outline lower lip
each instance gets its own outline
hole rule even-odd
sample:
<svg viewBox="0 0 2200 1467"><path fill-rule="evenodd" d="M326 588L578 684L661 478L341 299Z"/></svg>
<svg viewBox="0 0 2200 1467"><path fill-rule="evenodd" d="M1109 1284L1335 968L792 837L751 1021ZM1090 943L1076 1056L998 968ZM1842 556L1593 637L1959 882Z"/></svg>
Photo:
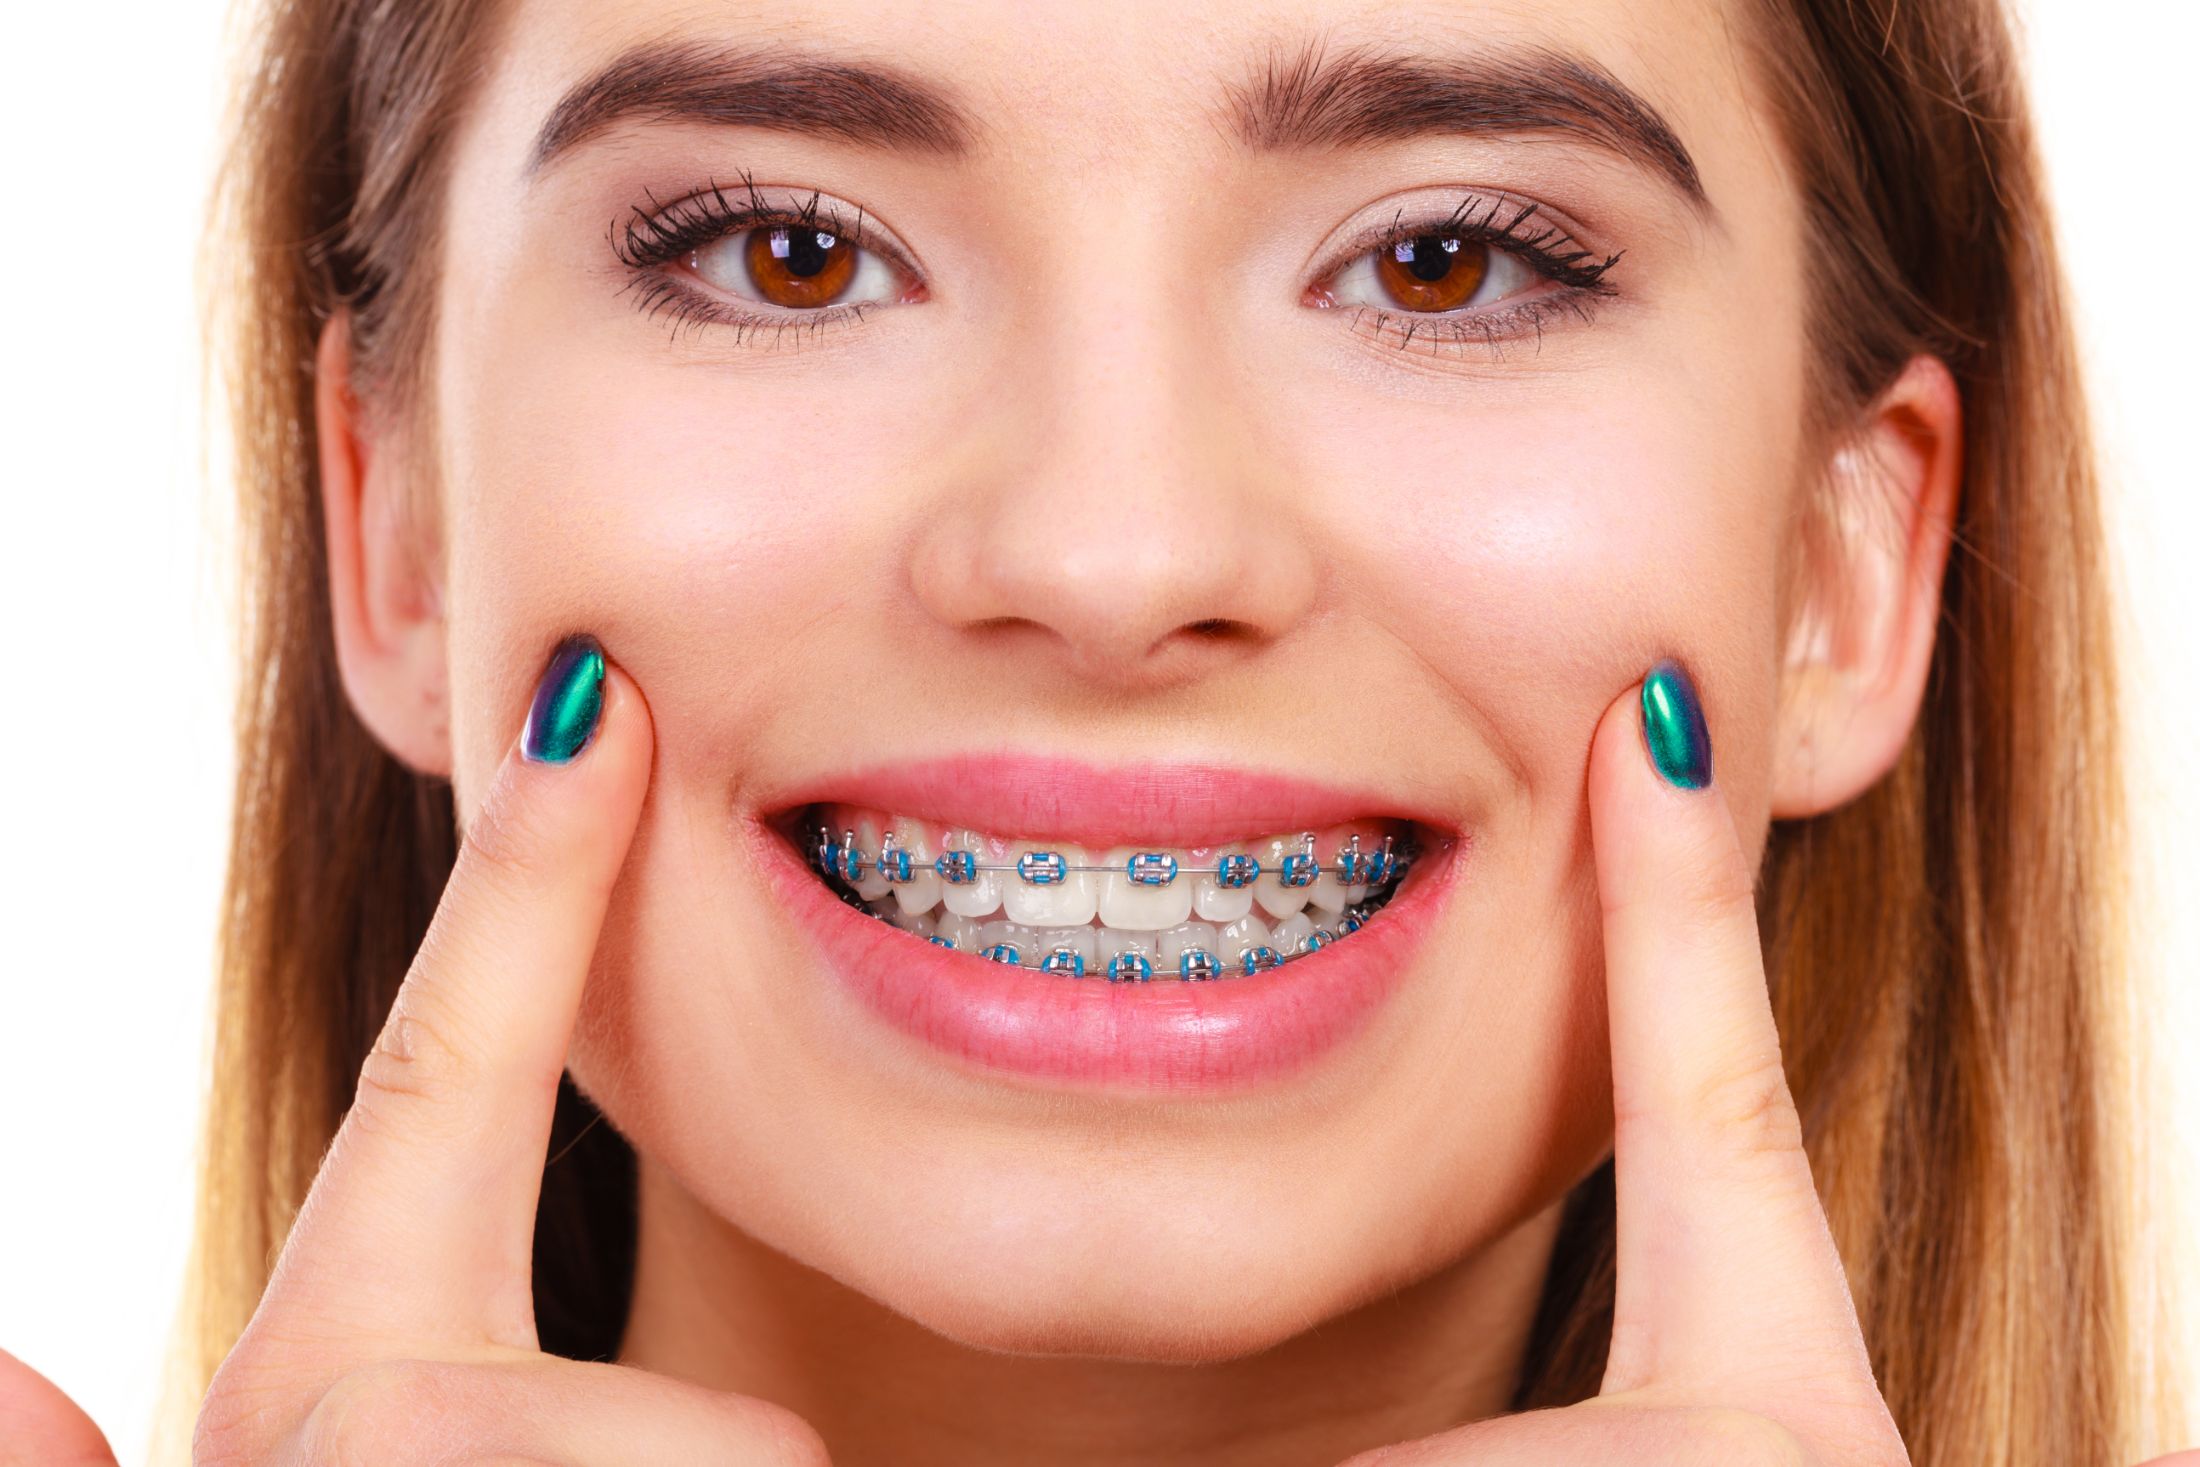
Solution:
<svg viewBox="0 0 2200 1467"><path fill-rule="evenodd" d="M1037 973L942 947L848 905L820 880L786 840L760 824L751 826L769 888L819 949L826 968L864 1005L894 1028L948 1055L992 1071L1099 1088L1212 1092L1278 1079L1304 1068L1360 1031L1395 988L1453 886L1463 862L1463 841L1441 839L1410 869L1393 898L1357 933L1275 970L1198 982L1164 979L1141 983Z"/></svg>

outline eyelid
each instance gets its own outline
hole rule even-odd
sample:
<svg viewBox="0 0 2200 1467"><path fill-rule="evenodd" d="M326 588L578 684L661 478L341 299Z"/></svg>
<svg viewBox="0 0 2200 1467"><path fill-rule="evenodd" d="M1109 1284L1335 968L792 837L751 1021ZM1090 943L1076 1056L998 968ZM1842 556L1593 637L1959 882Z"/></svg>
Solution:
<svg viewBox="0 0 2200 1467"><path fill-rule="evenodd" d="M1329 253L1313 278L1316 283L1326 282L1371 251L1399 239L1420 233L1453 234L1483 240L1492 248L1514 254L1555 283L1587 286L1625 252L1615 252L1593 267L1576 264L1571 272L1546 267L1591 259L1595 254L1580 242L1571 223L1542 204L1502 190L1457 186L1435 197L1424 191L1412 202L1386 205L1390 212L1359 227ZM1507 238L1518 230L1522 238Z"/></svg>
<svg viewBox="0 0 2200 1467"><path fill-rule="evenodd" d="M884 259L920 286L928 277L908 248L867 209L838 200L817 189L783 185L758 185L744 173L741 184L730 191L715 180L665 203L644 189L650 208L632 204L625 215L613 220L608 231L615 255L631 269L641 270L672 262L706 244L755 229L792 225L822 228ZM675 235L686 237L676 248L666 242Z"/></svg>

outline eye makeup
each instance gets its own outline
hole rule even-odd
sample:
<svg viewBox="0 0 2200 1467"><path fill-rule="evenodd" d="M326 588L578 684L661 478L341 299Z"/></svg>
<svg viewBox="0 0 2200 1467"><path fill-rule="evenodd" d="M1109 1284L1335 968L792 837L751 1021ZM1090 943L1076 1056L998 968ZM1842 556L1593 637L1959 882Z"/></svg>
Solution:
<svg viewBox="0 0 2200 1467"><path fill-rule="evenodd" d="M1587 324L1597 303L1618 293L1606 276L1625 251L1597 260L1557 225L1538 216L1539 204L1481 191L1468 191L1447 214L1408 219L1401 208L1388 223L1360 231L1323 271L1305 301L1316 308L1345 309L1376 338L1391 338L1400 352L1423 340L1432 353L1478 345L1500 356L1507 344L1533 336L1540 347L1544 327L1564 312ZM1442 297L1458 287L1452 282L1464 265L1468 284L1478 287L1492 270L1508 270L1554 287L1534 294L1513 294L1485 309L1422 310L1340 298L1336 286L1366 261L1396 299L1400 291ZM1514 211L1499 224L1499 216L1507 207Z"/></svg>
<svg viewBox="0 0 2200 1467"><path fill-rule="evenodd" d="M771 331L773 346L789 331L815 334L844 320L859 320L876 302L858 302L801 309L754 309L705 284L694 268L699 252L733 236L752 231L772 230L777 255L875 250L896 273L915 280L917 273L905 254L887 243L869 241L860 209L851 221L814 191L806 201L774 204L743 174L743 187L731 196L716 182L664 206L651 197L649 211L636 205L608 231L614 254L630 274L626 288L646 318L667 320L673 334L714 325L732 327L738 344L757 333Z"/></svg>
<svg viewBox="0 0 2200 1467"><path fill-rule="evenodd" d="M1595 303L1618 293L1606 276L1625 251L1598 259L1540 214L1536 203L1468 189L1444 212L1399 210L1390 221L1362 231L1323 268L1301 301L1313 309L1342 309L1380 335L1394 336L1401 351L1419 339L1435 350L1478 343L1493 351L1532 334L1540 344L1544 326L1562 312L1589 322ZM784 308L752 303L707 283L697 269L701 252L733 237L766 230L768 238L751 243L745 258L776 269L776 262L795 261L846 273L840 251L874 251L891 271L911 281L894 305L921 299L922 280L906 253L886 240L867 240L863 212L848 216L813 192L806 202L767 201L744 172L743 187L730 192L715 182L670 203L635 207L607 231L614 253L630 275L626 288L646 317L668 321L672 334L717 326L732 327L737 344L768 334L774 347L790 332L807 336L860 320L881 301ZM1477 286L1496 264L1553 287L1476 310L1423 311L1338 299L1338 277L1371 256L1405 288L1442 297L1455 270Z"/></svg>

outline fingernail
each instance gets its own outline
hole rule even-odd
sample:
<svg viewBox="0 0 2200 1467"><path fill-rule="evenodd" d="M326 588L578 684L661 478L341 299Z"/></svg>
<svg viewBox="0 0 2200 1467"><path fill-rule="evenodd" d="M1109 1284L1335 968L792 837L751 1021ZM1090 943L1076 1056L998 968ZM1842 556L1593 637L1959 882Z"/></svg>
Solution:
<svg viewBox="0 0 2200 1467"><path fill-rule="evenodd" d="M1712 781L1710 738L1697 691L1687 672L1673 659L1660 659L1645 676L1642 686L1642 722L1645 741L1652 765L1668 783L1687 789L1702 789Z"/></svg>
<svg viewBox="0 0 2200 1467"><path fill-rule="evenodd" d="M522 750L525 757L535 762L566 763L581 753L593 739L601 720L606 663L599 643L587 633L574 633L558 643L539 679L523 733Z"/></svg>

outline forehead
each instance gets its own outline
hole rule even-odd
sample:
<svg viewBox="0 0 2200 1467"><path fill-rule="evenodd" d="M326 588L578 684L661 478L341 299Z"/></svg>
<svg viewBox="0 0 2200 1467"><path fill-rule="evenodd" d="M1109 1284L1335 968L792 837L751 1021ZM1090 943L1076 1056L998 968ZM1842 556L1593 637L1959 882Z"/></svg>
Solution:
<svg viewBox="0 0 2200 1467"><path fill-rule="evenodd" d="M514 0L473 132L528 181L611 139L648 127L727 121L970 167L1043 166L1054 179L1151 164L1197 171L1324 147L1370 147L1433 138L1566 149L1591 166L1623 171L1664 192L1676 213L1716 227L1757 185L1765 160L1733 20L1721 0L1576 0L1563 6L1507 0L1229 0L1188 5L1179 0L874 0L859 8L813 0Z"/></svg>

